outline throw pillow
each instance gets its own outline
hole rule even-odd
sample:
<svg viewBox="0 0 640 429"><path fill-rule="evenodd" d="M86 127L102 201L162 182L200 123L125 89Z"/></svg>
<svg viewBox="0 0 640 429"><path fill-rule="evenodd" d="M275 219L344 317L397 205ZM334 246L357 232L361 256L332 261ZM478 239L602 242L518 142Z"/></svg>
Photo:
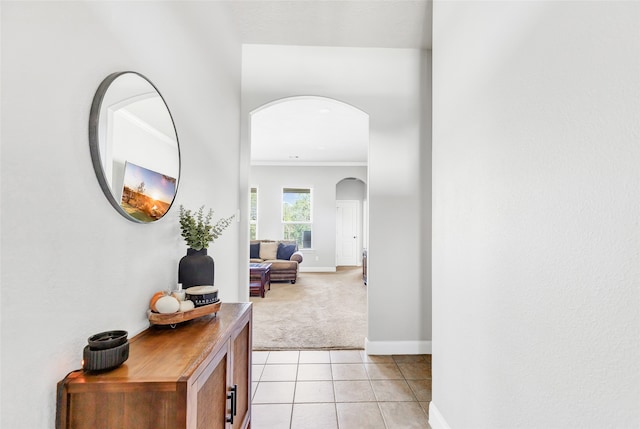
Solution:
<svg viewBox="0 0 640 429"><path fill-rule="evenodd" d="M289 260L296 249L296 245L294 244L286 245L282 243L279 243L277 251L277 259L288 260Z"/></svg>
<svg viewBox="0 0 640 429"><path fill-rule="evenodd" d="M278 243L274 242L261 242L259 251L260 259L267 260L272 260L277 259L277 247Z"/></svg>
<svg viewBox="0 0 640 429"><path fill-rule="evenodd" d="M255 259L260 258L260 243L256 243L254 244L250 244L250 257L251 259Z"/></svg>

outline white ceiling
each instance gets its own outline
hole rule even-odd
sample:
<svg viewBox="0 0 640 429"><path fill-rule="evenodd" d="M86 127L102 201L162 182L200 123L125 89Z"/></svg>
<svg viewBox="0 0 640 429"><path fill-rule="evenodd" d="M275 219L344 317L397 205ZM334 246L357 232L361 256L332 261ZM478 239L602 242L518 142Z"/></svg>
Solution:
<svg viewBox="0 0 640 429"><path fill-rule="evenodd" d="M251 123L251 151L254 165L277 165L293 163L301 165L328 165L366 165L369 134L369 118L367 114L351 106L331 99L316 97L296 97L273 104L253 113Z"/></svg>
<svg viewBox="0 0 640 429"><path fill-rule="evenodd" d="M376 48L431 49L431 24L432 2L425 0L310 0L276 1L267 0L243 1L231 2L234 19L243 43L250 44ZM362 119L361 112L346 105L330 107L328 112L320 112L327 107L314 104L321 101L309 99L295 103L282 103L254 114L252 129L252 164L344 164L363 165L367 160L368 128L368 117L366 133L356 118ZM303 62L287 62L283 75L290 76L298 74L304 76ZM292 65L301 67L299 73L291 69ZM250 91L261 91L254 87ZM370 90L363 86L363 91Z"/></svg>
<svg viewBox="0 0 640 429"><path fill-rule="evenodd" d="M240 32L243 43L318 46L347 47L408 48L431 49L432 0L301 0L279 1L264 0L252 1L239 0L231 3L236 25Z"/></svg>
<svg viewBox="0 0 640 429"><path fill-rule="evenodd" d="M156 92L150 98L140 99L127 105L121 109L122 113L128 114L130 118L134 118L140 124L148 129L155 130L163 136L166 141L172 141L175 148L176 134L172 118L166 105L161 97Z"/></svg>

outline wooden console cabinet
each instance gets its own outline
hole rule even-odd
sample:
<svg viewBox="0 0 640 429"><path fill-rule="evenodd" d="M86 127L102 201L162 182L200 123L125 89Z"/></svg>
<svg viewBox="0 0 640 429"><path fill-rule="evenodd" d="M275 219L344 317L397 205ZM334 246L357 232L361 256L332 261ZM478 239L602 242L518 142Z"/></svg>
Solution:
<svg viewBox="0 0 640 429"><path fill-rule="evenodd" d="M217 314L206 316L181 324L174 329L154 326L131 338L129 357L124 364L112 371L94 374L80 371L71 374L58 383L56 429L106 428L121 429L125 428L146 429L245 429L250 427L251 360L252 340L252 308L250 303L224 303Z"/></svg>

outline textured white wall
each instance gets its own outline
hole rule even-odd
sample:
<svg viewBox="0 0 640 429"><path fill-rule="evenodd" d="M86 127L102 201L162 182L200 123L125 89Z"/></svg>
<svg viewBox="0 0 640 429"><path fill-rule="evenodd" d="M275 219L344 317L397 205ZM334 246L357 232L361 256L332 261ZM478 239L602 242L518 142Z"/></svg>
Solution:
<svg viewBox="0 0 640 429"><path fill-rule="evenodd" d="M433 429L492 428L640 428L640 254L640 174L640 3L624 2L435 2L433 45L433 356L433 396L431 419Z"/></svg>
<svg viewBox="0 0 640 429"><path fill-rule="evenodd" d="M367 167L316 167L252 166L250 182L252 187L258 187L258 238L265 239L282 239L281 207L282 189L286 187L300 187L312 189L313 208L313 235L312 250L303 250L305 259L300 267L305 270L314 267L335 268L336 246L335 242L336 230L336 184L346 177L355 177L366 181Z"/></svg>
<svg viewBox="0 0 640 429"><path fill-rule="evenodd" d="M54 428L56 384L67 372L80 367L82 349L91 334L110 329L125 329L132 335L148 326L145 313L151 293L176 284L178 260L187 250L179 234L176 209L155 224L141 225L125 220L109 205L98 184L92 167L88 142L88 118L93 96L101 80L113 71L134 70L146 75L159 88L173 113L181 145L183 169L176 204L213 207L220 216L235 213L238 203L240 46L228 28L221 4L153 2L2 2L2 71L1 248L2 394L1 427L9 429ZM236 301L238 274L238 227L234 223L211 250L216 260L216 282L225 301Z"/></svg>
<svg viewBox="0 0 640 429"><path fill-rule="evenodd" d="M241 170L249 167L249 113L267 103L290 96L309 95L328 97L351 104L370 115L370 138L368 168L369 201L368 286L368 339L379 344L378 350L400 353L407 350L403 341L424 346L432 335L425 319L430 320L430 274L426 276L420 263L431 244L421 241L423 198L430 199L430 191L421 189L423 178L430 170L430 154L421 154L423 117L431 115L422 103L421 92L426 76L422 68L430 59L419 50L403 49L375 49L245 45L243 49L241 134L242 148Z"/></svg>

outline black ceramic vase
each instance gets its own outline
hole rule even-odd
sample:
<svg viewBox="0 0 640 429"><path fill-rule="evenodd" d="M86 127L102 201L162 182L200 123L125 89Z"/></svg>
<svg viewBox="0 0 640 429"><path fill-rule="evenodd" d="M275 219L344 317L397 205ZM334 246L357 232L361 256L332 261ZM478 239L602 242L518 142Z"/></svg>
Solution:
<svg viewBox="0 0 640 429"><path fill-rule="evenodd" d="M189 247L186 256L182 257L179 263L178 283L182 283L183 290L192 286L210 285L214 285L214 259L207 255L207 249L196 250Z"/></svg>

